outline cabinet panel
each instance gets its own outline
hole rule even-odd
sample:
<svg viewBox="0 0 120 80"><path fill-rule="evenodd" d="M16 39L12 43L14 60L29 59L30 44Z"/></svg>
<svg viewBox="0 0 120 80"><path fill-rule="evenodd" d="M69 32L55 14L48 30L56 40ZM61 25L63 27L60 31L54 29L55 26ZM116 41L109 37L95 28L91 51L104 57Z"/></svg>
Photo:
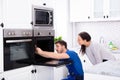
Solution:
<svg viewBox="0 0 120 80"><path fill-rule="evenodd" d="M103 18L104 13L103 10L103 0L94 0L94 18Z"/></svg>
<svg viewBox="0 0 120 80"><path fill-rule="evenodd" d="M4 76L5 80L31 80L31 66L28 66L28 67L17 69L9 71L4 72Z"/></svg>
<svg viewBox="0 0 120 80"><path fill-rule="evenodd" d="M37 71L36 74L36 80L53 80L54 76L53 75L53 67L40 66L37 66L35 67Z"/></svg>
<svg viewBox="0 0 120 80"><path fill-rule="evenodd" d="M3 30L0 26L0 73L3 72Z"/></svg>
<svg viewBox="0 0 120 80"><path fill-rule="evenodd" d="M36 5L40 6L45 7L53 8L54 2L54 0L32 0L32 5Z"/></svg>
<svg viewBox="0 0 120 80"><path fill-rule="evenodd" d="M91 18L92 18L93 10L93 0L70 0L70 21L73 22L81 21L88 20Z"/></svg>
<svg viewBox="0 0 120 80"><path fill-rule="evenodd" d="M31 1L29 0L3 0L3 15L4 13L3 18L5 26L5 28L30 28L31 26L31 24L30 24L32 20L32 16L31 13L32 15L31 7L32 9L31 5Z"/></svg>
<svg viewBox="0 0 120 80"><path fill-rule="evenodd" d="M109 1L110 7L109 9L110 11L109 15L110 13L110 17L117 18L119 18L120 20L120 3L119 5L120 1L120 0L111 0Z"/></svg>
<svg viewBox="0 0 120 80"><path fill-rule="evenodd" d="M0 0L0 25L2 21L2 0Z"/></svg>

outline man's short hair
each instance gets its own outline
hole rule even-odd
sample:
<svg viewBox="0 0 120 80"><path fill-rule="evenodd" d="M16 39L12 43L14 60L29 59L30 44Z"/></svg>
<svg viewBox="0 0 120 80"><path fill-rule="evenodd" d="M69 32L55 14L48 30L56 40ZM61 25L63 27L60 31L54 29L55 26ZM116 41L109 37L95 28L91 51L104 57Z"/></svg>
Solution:
<svg viewBox="0 0 120 80"><path fill-rule="evenodd" d="M61 45L65 46L66 50L67 48L67 44L64 40L60 40L56 42L55 43L55 44L59 43Z"/></svg>

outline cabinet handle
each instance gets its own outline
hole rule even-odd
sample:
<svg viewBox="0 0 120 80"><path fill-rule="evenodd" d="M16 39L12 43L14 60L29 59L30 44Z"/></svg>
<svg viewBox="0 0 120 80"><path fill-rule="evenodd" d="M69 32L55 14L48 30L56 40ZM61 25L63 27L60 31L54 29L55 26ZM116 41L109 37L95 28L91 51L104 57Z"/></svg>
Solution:
<svg viewBox="0 0 120 80"><path fill-rule="evenodd" d="M37 73L37 70L35 68L34 72Z"/></svg>
<svg viewBox="0 0 120 80"><path fill-rule="evenodd" d="M102 17L105 18L105 16Z"/></svg>
<svg viewBox="0 0 120 80"><path fill-rule="evenodd" d="M4 25L2 22L0 25L3 29Z"/></svg>
<svg viewBox="0 0 120 80"><path fill-rule="evenodd" d="M33 21L32 20L30 24L33 25Z"/></svg>
<svg viewBox="0 0 120 80"><path fill-rule="evenodd" d="M86 61L87 60L83 60L84 64Z"/></svg>
<svg viewBox="0 0 120 80"><path fill-rule="evenodd" d="M107 15L106 17L108 18L110 16Z"/></svg>
<svg viewBox="0 0 120 80"><path fill-rule="evenodd" d="M46 3L43 3L44 6L46 6Z"/></svg>
<svg viewBox="0 0 120 80"><path fill-rule="evenodd" d="M88 19L90 19L90 16L88 16Z"/></svg>
<svg viewBox="0 0 120 80"><path fill-rule="evenodd" d="M3 80L5 80L5 78L0 79Z"/></svg>
<svg viewBox="0 0 120 80"><path fill-rule="evenodd" d="M31 73L34 73L34 70L32 70Z"/></svg>

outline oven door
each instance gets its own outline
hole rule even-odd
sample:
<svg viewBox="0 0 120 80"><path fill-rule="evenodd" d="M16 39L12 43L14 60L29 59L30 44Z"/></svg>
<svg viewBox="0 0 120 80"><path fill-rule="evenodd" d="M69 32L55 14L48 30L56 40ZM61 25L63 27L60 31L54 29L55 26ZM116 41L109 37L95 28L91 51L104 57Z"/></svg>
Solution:
<svg viewBox="0 0 120 80"><path fill-rule="evenodd" d="M27 66L33 63L32 59L34 58L32 58L33 54L32 56L33 52L33 45L32 38L4 38L4 69L5 71L8 70L22 67Z"/></svg>
<svg viewBox="0 0 120 80"><path fill-rule="evenodd" d="M47 26L45 27L49 26L53 26L53 11L52 10L48 10L38 9L34 9L35 13L34 14L35 19L34 17L35 21L34 24L35 22L35 26L45 26L43 27Z"/></svg>
<svg viewBox="0 0 120 80"><path fill-rule="evenodd" d="M47 51L54 52L54 37L52 36L41 36L39 37L35 37L35 43L34 43L36 46L41 48L42 50ZM38 54L34 54L34 56L36 63L43 62L51 60L50 58L46 58L39 55Z"/></svg>

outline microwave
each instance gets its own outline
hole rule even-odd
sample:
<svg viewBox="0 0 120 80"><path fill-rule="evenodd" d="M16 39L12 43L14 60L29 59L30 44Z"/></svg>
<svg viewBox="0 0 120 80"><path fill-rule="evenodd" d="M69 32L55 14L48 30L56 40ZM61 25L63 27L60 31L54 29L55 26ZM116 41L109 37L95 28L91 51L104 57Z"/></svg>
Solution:
<svg viewBox="0 0 120 80"><path fill-rule="evenodd" d="M33 11L32 9L32 16L33 14L32 19L33 23L31 24L33 24L33 28L39 28L48 29L52 29L53 27L53 9L51 8L42 7L38 6L34 6L32 7Z"/></svg>

